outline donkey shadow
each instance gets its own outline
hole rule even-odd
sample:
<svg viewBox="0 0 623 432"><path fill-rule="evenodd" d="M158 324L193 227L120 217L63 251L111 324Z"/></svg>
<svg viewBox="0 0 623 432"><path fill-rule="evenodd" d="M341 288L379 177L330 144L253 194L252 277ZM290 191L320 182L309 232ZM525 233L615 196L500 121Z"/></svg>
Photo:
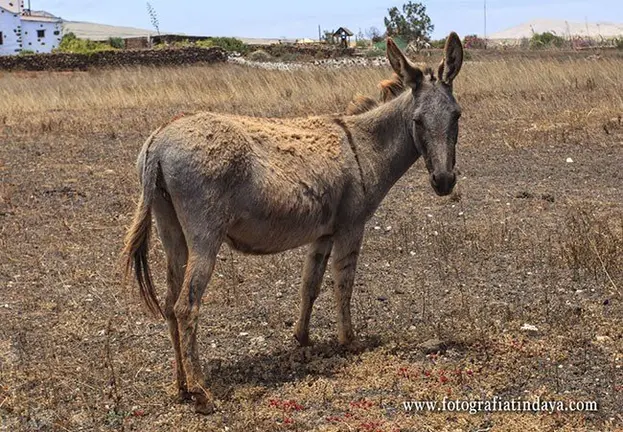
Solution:
<svg viewBox="0 0 623 432"><path fill-rule="evenodd" d="M273 388L285 383L298 381L308 376L317 377L332 377L337 369L363 352L374 350L384 344L379 336L367 336L360 339L356 349L348 349L340 345L335 341L319 341L310 346L304 347L283 347L276 351L243 356L233 361L222 361L214 360L205 365L205 369L209 385L215 396L222 400L231 399L235 388L242 385L247 385Z"/></svg>

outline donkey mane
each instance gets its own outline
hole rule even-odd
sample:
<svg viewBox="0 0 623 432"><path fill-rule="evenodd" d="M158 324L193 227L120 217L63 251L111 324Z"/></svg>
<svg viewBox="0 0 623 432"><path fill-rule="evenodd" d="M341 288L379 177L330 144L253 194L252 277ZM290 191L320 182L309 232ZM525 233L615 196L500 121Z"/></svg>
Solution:
<svg viewBox="0 0 623 432"><path fill-rule="evenodd" d="M405 91L407 87L400 76L395 71L389 79L381 80L378 85L379 93L378 101L371 97L358 94L349 102L346 111L346 115L357 115L371 110L377 107L381 104L389 102L397 97ZM434 82L437 80L431 67L423 63L413 65L421 70L425 77L430 82Z"/></svg>

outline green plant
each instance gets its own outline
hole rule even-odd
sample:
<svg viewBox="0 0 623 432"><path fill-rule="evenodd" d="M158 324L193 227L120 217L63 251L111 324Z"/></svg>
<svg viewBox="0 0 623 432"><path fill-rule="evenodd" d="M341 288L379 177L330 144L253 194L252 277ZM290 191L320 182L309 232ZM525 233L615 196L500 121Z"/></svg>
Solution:
<svg viewBox="0 0 623 432"><path fill-rule="evenodd" d="M215 45L213 40L209 39L202 39L204 40L200 40L195 43L196 46L204 48L210 48L214 46Z"/></svg>
<svg viewBox="0 0 623 432"><path fill-rule="evenodd" d="M21 56L35 55L36 53L34 51L30 50L26 50L22 49L19 53L20 57Z"/></svg>
<svg viewBox="0 0 623 432"><path fill-rule="evenodd" d="M563 37L558 36L551 32L545 32L543 33L535 33L531 38L529 44L530 49L534 49L553 48L551 47L560 48L565 45L565 41Z"/></svg>
<svg viewBox="0 0 623 432"><path fill-rule="evenodd" d="M405 50L408 44L409 43L402 38L398 36L399 37L393 37L393 40L400 49ZM377 50L382 51L384 54L386 51L386 40L383 40L379 42L374 44L374 49Z"/></svg>
<svg viewBox="0 0 623 432"><path fill-rule="evenodd" d="M97 42L86 39L81 39L76 37L75 34L70 32L64 35L59 44L58 48L54 50L55 52L78 53L88 53L102 51L114 50L116 49L107 43Z"/></svg>
<svg viewBox="0 0 623 432"><path fill-rule="evenodd" d="M300 60L301 60L301 55L298 53L293 53L287 52L282 55L281 60L285 62L296 62Z"/></svg>
<svg viewBox="0 0 623 432"><path fill-rule="evenodd" d="M150 17L150 18L152 25L158 34L159 35L160 35L159 24L159 22L156 10L153 7L150 2L147 2L147 11Z"/></svg>
<svg viewBox="0 0 623 432"><path fill-rule="evenodd" d="M196 44L194 44L187 39L185 39L181 40L175 41L170 44L171 47L178 48L182 48L194 46Z"/></svg>
<svg viewBox="0 0 623 432"><path fill-rule="evenodd" d="M382 41L384 38L379 29L375 27L371 27L366 30L366 35L369 40L371 40L372 43L376 43Z"/></svg>
<svg viewBox="0 0 623 432"><path fill-rule="evenodd" d="M204 40L200 41L201 44L197 43L199 46L206 47L218 46L229 52L237 52L242 54L247 53L249 49L247 45L240 40L236 38L230 37L211 37Z"/></svg>
<svg viewBox="0 0 623 432"><path fill-rule="evenodd" d="M359 48L366 48L370 46L370 41L364 39L360 39L356 41L356 47Z"/></svg>
<svg viewBox="0 0 623 432"><path fill-rule="evenodd" d="M365 57L371 58L378 57L382 57L386 54L384 50L374 47L367 50L363 53Z"/></svg>
<svg viewBox="0 0 623 432"><path fill-rule="evenodd" d="M487 45L485 39L481 38L474 34L475 35L469 35L465 36L464 41L464 47L468 49L486 49Z"/></svg>
<svg viewBox="0 0 623 432"><path fill-rule="evenodd" d="M409 41L418 40L416 39L426 40L430 40L430 35L435 28L426 12L426 7L421 3L414 3L410 1L402 6L402 13L397 7L393 7L388 10L389 16L384 18L384 21L388 36L399 36Z"/></svg>
<svg viewBox="0 0 623 432"><path fill-rule="evenodd" d="M623 38L616 38L612 41L614 42L614 46L618 49L619 49L623 50Z"/></svg>
<svg viewBox="0 0 623 432"><path fill-rule="evenodd" d="M321 40L326 43L330 44L334 44L335 42L335 38L333 37L334 33L334 31L326 30L324 30L323 33Z"/></svg>
<svg viewBox="0 0 623 432"><path fill-rule="evenodd" d="M260 49L257 50L252 52L248 55L249 59L253 61L264 62L272 60L272 56L264 50Z"/></svg>
<svg viewBox="0 0 623 432"><path fill-rule="evenodd" d="M443 39L431 40L430 43L432 48L441 49L442 49L445 47L445 43L446 39L445 38Z"/></svg>
<svg viewBox="0 0 623 432"><path fill-rule="evenodd" d="M123 49L125 48L125 44L123 39L119 37L110 37L108 40L108 44L112 47L118 49Z"/></svg>

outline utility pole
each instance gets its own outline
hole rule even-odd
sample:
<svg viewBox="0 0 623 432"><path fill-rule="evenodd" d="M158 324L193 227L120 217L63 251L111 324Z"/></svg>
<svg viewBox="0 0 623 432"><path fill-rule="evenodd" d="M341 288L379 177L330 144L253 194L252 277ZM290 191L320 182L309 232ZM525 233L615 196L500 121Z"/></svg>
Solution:
<svg viewBox="0 0 623 432"><path fill-rule="evenodd" d="M486 0L484 0L484 33L485 49L487 45L487 4Z"/></svg>
<svg viewBox="0 0 623 432"><path fill-rule="evenodd" d="M319 42L322 42L321 30L321 26L319 24L318 27L318 32Z"/></svg>

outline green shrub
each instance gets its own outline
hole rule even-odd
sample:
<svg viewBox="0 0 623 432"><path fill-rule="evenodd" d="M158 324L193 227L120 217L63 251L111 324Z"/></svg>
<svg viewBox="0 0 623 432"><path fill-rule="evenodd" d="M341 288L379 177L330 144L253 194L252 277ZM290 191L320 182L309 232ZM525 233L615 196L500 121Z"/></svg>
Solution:
<svg viewBox="0 0 623 432"><path fill-rule="evenodd" d="M287 51L287 50L284 45L278 44L272 44L270 48L270 54L271 54L276 57L280 57L284 55Z"/></svg>
<svg viewBox="0 0 623 432"><path fill-rule="evenodd" d="M280 60L284 62L296 62L301 60L301 55L298 53L292 53L286 52L281 56Z"/></svg>
<svg viewBox="0 0 623 432"><path fill-rule="evenodd" d="M82 39L78 38L72 33L67 33L62 38L58 48L54 50L55 52L78 53L89 53L101 51L113 50L117 49L106 43L92 41L88 39Z"/></svg>
<svg viewBox="0 0 623 432"><path fill-rule="evenodd" d="M248 58L253 61L264 62L270 61L273 57L268 53L264 50L260 49L257 50L252 52L248 54Z"/></svg>
<svg viewBox="0 0 623 432"><path fill-rule="evenodd" d="M430 43L431 47L434 48L438 49L442 49L445 47L445 43L446 39L440 39L436 40L431 40Z"/></svg>
<svg viewBox="0 0 623 432"><path fill-rule="evenodd" d="M203 39L205 40L200 40L196 42L196 46L204 48L209 48L214 47L214 41L210 39Z"/></svg>
<svg viewBox="0 0 623 432"><path fill-rule="evenodd" d="M531 38L528 46L532 49L555 48L560 48L564 46L566 41L562 37L558 36L551 32L539 33L541 34L535 33Z"/></svg>
<svg viewBox="0 0 623 432"><path fill-rule="evenodd" d="M481 38L476 35L466 35L463 42L464 43L464 47L468 49L486 49L487 45L485 39Z"/></svg>
<svg viewBox="0 0 623 432"><path fill-rule="evenodd" d="M108 44L112 47L118 49L123 49L125 48L125 44L123 38L117 37L110 37L108 41Z"/></svg>
<svg viewBox="0 0 623 432"><path fill-rule="evenodd" d="M364 51L363 55L368 58L382 57L385 56L385 50L374 47L365 51Z"/></svg>
<svg viewBox="0 0 623 432"><path fill-rule="evenodd" d="M400 49L404 51L409 43L407 41L399 37L392 37L392 38L395 43ZM384 53L386 50L386 40L384 40L375 44L374 45L374 49L383 51Z"/></svg>
<svg viewBox="0 0 623 432"><path fill-rule="evenodd" d="M238 39L231 37L212 37L205 40L207 41L211 41L212 45L210 46L218 46L229 52L238 52L242 54L246 53L248 50L248 46Z"/></svg>
<svg viewBox="0 0 623 432"><path fill-rule="evenodd" d="M35 55L36 53L34 51L25 49L22 49L19 53L20 57L21 56Z"/></svg>

